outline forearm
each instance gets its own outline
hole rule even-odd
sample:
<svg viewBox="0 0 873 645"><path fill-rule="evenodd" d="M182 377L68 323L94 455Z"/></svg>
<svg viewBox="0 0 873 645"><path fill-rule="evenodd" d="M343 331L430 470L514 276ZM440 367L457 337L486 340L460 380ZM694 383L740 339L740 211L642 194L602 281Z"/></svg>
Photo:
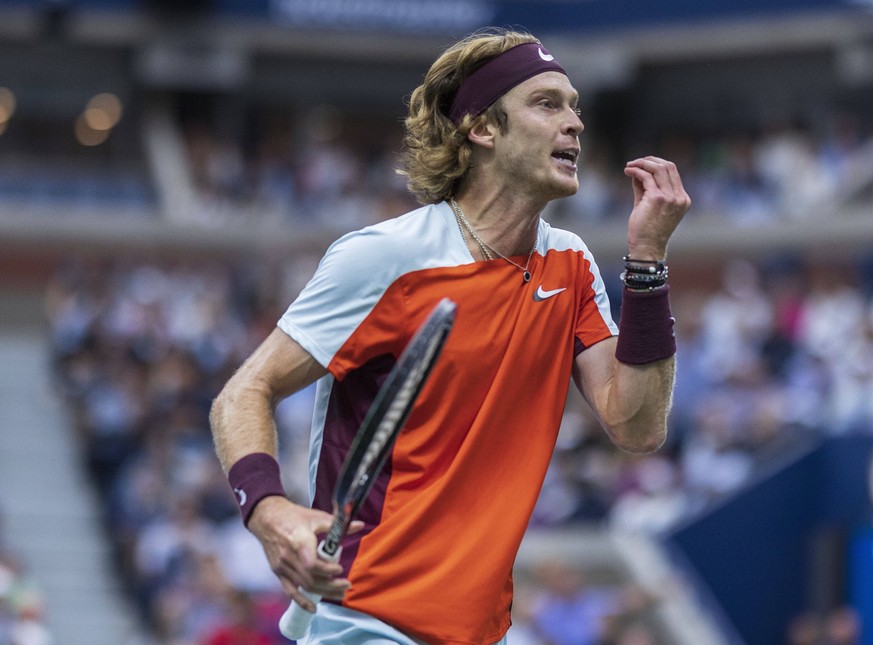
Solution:
<svg viewBox="0 0 873 645"><path fill-rule="evenodd" d="M674 321L669 306L669 286L652 291L636 292L629 289L624 290L618 336L600 343L580 353L576 360L576 379L581 390L596 411L604 427L616 445L630 452L650 452L661 446L666 438L666 422L671 403L675 373L675 358L676 345L673 330Z"/></svg>
<svg viewBox="0 0 873 645"><path fill-rule="evenodd" d="M268 396L248 383L239 383L235 377L227 385L213 403L210 413L210 422L216 453L226 474L240 458L253 453L265 453L275 457L277 453L277 437L272 404Z"/></svg>
<svg viewBox="0 0 873 645"><path fill-rule="evenodd" d="M675 358L671 357L642 365L631 365L615 360L613 377L607 388L602 391L602 399L597 406L601 413L602 421L614 443L621 448L630 452L651 452L663 445L667 435L667 417L671 406L675 372Z"/></svg>
<svg viewBox="0 0 873 645"><path fill-rule="evenodd" d="M324 375L326 371L298 344L277 328L230 379L212 405L210 421L217 455L226 473L240 458L253 453L265 453L275 457L277 453L277 437L273 410L281 399L300 390Z"/></svg>
<svg viewBox="0 0 873 645"><path fill-rule="evenodd" d="M289 596L309 611L315 611L315 605L302 593L304 589L339 601L349 587L341 565L320 560L316 555L317 534L328 531L332 519L329 513L303 507L290 501L285 497L277 460L277 437L274 414L275 406L284 398L300 390L324 375L326 371L302 347L277 328L254 352L231 378L214 401L210 411L210 422L217 455L237 498L243 521L261 543L271 567ZM362 525L353 523L352 530L360 530Z"/></svg>
<svg viewBox="0 0 873 645"><path fill-rule="evenodd" d="M616 344L611 387L607 389L608 400L604 403L609 426L617 443L628 450L647 452L659 448L666 438L666 419L671 403L675 372L675 358L676 344L673 330L674 322L669 303L669 287L663 284L650 289L637 290L626 287L623 291L619 336ZM653 278L659 282L666 280L666 264L649 264L653 271L640 275L636 264L626 262L626 274L622 276L626 285L645 278Z"/></svg>

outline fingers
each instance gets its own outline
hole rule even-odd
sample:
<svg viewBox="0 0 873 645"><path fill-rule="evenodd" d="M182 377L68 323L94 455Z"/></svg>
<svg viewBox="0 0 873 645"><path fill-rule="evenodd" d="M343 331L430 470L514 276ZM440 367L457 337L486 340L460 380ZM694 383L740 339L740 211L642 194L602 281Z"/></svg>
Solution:
<svg viewBox="0 0 873 645"><path fill-rule="evenodd" d="M276 574L287 573L297 580L298 584L311 591L317 591L326 595L334 595L344 589L347 585L341 584L334 588L329 584L343 574L343 567L337 562L330 562L317 557L317 533L324 533L329 529L332 519L331 515L320 511L306 509L304 521L296 525L287 538L287 549L279 545L277 562L282 570Z"/></svg>
<svg viewBox="0 0 873 645"><path fill-rule="evenodd" d="M641 183L643 188L648 191L658 190L662 191L675 191L674 183L670 175L670 167L671 163L655 157L646 157L628 162L625 169L625 174L635 179Z"/></svg>
<svg viewBox="0 0 873 645"><path fill-rule="evenodd" d="M313 572L313 583L306 589L322 596L333 599L341 600L352 584L346 579L337 576L342 575L342 568L340 567L340 574L332 573L323 575Z"/></svg>
<svg viewBox="0 0 873 645"><path fill-rule="evenodd" d="M673 162L653 156L649 156L626 163L625 174L633 179L635 192L639 198L643 196L638 193L639 189L655 197L660 196L666 201L686 210L690 205L690 199L685 190L678 169Z"/></svg>
<svg viewBox="0 0 873 645"><path fill-rule="evenodd" d="M690 207L691 200L684 188L678 169L674 163L655 156L648 156L628 162L625 168L625 174L632 179L634 195L634 206L629 219L628 230L628 250L631 257L656 259L665 257L668 243L678 224Z"/></svg>
<svg viewBox="0 0 873 645"><path fill-rule="evenodd" d="M317 555L317 534L327 532L332 522L332 515L322 511L305 508L290 502L286 499L277 496L263 500L258 506L249 527L262 544L273 572L279 579L283 589L288 596L310 612L315 608L311 598L306 597L305 592L333 599L340 600L350 587L349 581L342 577L344 572L341 564L320 559ZM353 530L360 530L359 521L353 524Z"/></svg>
<svg viewBox="0 0 873 645"><path fill-rule="evenodd" d="M290 599L299 605L305 610L311 613L316 612L316 603L305 594L302 587L296 586L286 580L287 579L279 578L284 592Z"/></svg>
<svg viewBox="0 0 873 645"><path fill-rule="evenodd" d="M342 577L343 569L340 564L327 562L317 559L311 567L302 567L299 562L286 562L281 570L274 570L278 577L286 594L297 602L301 599L304 591L340 601L351 586L349 581Z"/></svg>
<svg viewBox="0 0 873 645"><path fill-rule="evenodd" d="M314 533L324 533L328 531L332 523L333 517L330 513L314 509L306 509L309 530Z"/></svg>
<svg viewBox="0 0 873 645"><path fill-rule="evenodd" d="M328 568L316 568L306 571L296 571L295 575L279 576L284 592L296 601L304 591L314 594L336 600L341 600L351 586L350 580L342 577L342 567L336 565Z"/></svg>
<svg viewBox="0 0 873 645"><path fill-rule="evenodd" d="M352 584L347 579L342 577L344 571L342 565L337 562L329 562L316 557L310 565L304 567L300 566L294 567L295 574L291 579L295 584L293 590L301 594L305 591L320 596L337 600L341 600ZM297 594L289 594L292 598L297 600Z"/></svg>

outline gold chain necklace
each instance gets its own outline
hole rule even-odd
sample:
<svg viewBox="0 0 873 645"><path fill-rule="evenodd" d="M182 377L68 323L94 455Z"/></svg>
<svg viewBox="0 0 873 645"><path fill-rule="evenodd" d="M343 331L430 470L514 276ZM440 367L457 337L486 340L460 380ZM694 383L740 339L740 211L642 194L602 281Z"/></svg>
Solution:
<svg viewBox="0 0 873 645"><path fill-rule="evenodd" d="M467 235L465 232L465 228L477 244L483 257L487 260L491 260L494 258L488 249L480 239L476 237L466 220L462 220L455 212L456 217L456 221L463 240L467 243Z"/></svg>
<svg viewBox="0 0 873 645"><path fill-rule="evenodd" d="M464 237L463 228L467 230L479 247L484 257L488 260L492 260L495 255L516 267L522 271L523 279L525 283L529 282L531 279L529 268L533 253L536 250L538 242L538 230L537 236L528 256L526 264L522 266L484 242L475 231L458 204L454 198L450 198L450 205L455 215L462 233L462 237Z"/></svg>

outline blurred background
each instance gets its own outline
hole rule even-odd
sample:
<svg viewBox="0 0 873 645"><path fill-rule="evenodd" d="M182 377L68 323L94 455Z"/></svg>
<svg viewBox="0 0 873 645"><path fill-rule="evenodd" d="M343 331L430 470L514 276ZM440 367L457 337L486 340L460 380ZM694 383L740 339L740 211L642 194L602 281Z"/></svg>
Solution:
<svg viewBox="0 0 873 645"><path fill-rule="evenodd" d="M649 153L676 161L695 204L671 242L670 277L679 344L679 370L668 445L656 454L634 458L612 448L579 398L571 393L555 456L517 564L511 645L855 645L873 643L873 515L870 500L870 459L873 446L873 3L865 0L277 0L1 0L0 5L0 645L238 645L283 643L275 625L286 604L257 543L240 524L232 495L212 451L206 415L212 398L306 283L327 245L340 234L415 207L396 172L406 99L440 50L483 25L520 26L539 36L567 69L582 97L583 143L579 195L550 205L544 217L579 233L596 255L615 306L632 190L621 171L626 160ZM311 390L278 407L285 487L293 499L304 500Z"/></svg>

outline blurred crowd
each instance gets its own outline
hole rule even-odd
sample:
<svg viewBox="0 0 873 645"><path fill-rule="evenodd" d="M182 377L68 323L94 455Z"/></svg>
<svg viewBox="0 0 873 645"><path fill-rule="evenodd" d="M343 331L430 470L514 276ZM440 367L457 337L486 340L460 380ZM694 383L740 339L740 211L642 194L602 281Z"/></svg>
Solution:
<svg viewBox="0 0 873 645"><path fill-rule="evenodd" d="M312 258L291 262L263 259L244 265L75 263L56 273L46 297L58 386L72 408L85 466L105 502L107 529L115 545L118 566L146 621L155 627L159 643L181 645L219 644L234 630L257 632L255 643L280 643L275 626L285 602L256 540L242 527L232 494L214 455L207 418L211 400L235 368L267 334L310 274ZM581 521L609 524L627 530L657 533L746 484L763 469L827 434L869 431L873 424L873 297L862 265L812 266L786 258L758 265L738 260L727 265L717 288L682 286L674 291L679 366L668 446L653 455L633 456L614 450L579 398L570 401L533 524L546 527ZM280 403L277 414L285 486L291 498L304 503L307 495L307 445L313 392L311 388ZM555 604L538 602L548 592L543 587L529 603L519 603L517 625L533 627ZM526 643L560 642L534 633ZM615 290L617 277L606 277Z"/></svg>
<svg viewBox="0 0 873 645"><path fill-rule="evenodd" d="M815 126L787 121L762 124L744 131L713 134L665 134L641 148L599 138L595 128L583 134L579 174L582 189L573 197L553 203L546 211L551 219L571 226L625 217L632 202L627 180L622 171L626 160L642 154L658 154L679 164L688 193L694 196L694 217L722 217L743 226L774 220L800 220L837 208L873 182L873 132L868 121L851 113L834 113ZM341 230L357 228L416 206L405 190L405 180L396 174L402 133L397 122L368 124L366 137L336 110L319 106L293 126L284 119L262 119L258 130L243 137L201 120L184 126L193 183L203 205L197 214L203 222L215 224L247 216L284 218Z"/></svg>
<svg viewBox="0 0 873 645"><path fill-rule="evenodd" d="M197 119L180 119L193 189L198 198L197 210L190 215L203 226L213 226L232 221L290 221L311 227L320 227L330 231L348 231L395 215L418 206L406 189L405 180L394 171L399 165L398 152L401 148L401 132L396 121L380 119L370 122L361 117L353 120L332 106L319 105L295 119L286 114L260 114L252 127L231 130L201 115Z"/></svg>
<svg viewBox="0 0 873 645"><path fill-rule="evenodd" d="M657 140L633 145L619 151L593 134L582 134L583 155L579 172L581 188L574 197L556 204L558 211L571 221L597 221L624 216L628 209L627 181L622 172L625 160L650 153L675 161L682 173L683 183L694 200L693 217L720 217L738 225L751 225L774 220L804 220L826 211L832 212L850 200L873 181L873 132L866 117L836 111L817 123L783 120L752 125L742 130L720 130L716 133L662 133Z"/></svg>
<svg viewBox="0 0 873 645"><path fill-rule="evenodd" d="M176 118L183 161L176 178L197 195L196 204L184 215L205 228L232 222L286 222L338 231L352 230L417 206L406 189L404 178L396 173L402 142L401 115L364 115L329 105L271 111L261 108L229 116L217 107L189 106L183 98ZM694 203L693 218L718 217L743 226L774 220L797 221L837 209L873 186L873 125L868 114L835 110L812 121L799 119L750 123L744 128L718 128L713 132L661 131L652 139L628 130L617 136L599 129L596 115L582 115L589 127L581 137L582 153L579 163L580 191L573 197L550 204L546 212L551 219L571 226L625 217L632 203L627 179L622 172L627 159L653 153L677 162ZM162 189L149 177L142 151L125 140L112 147L118 159L99 148L88 151L87 160L102 152L111 162L91 168L85 158L74 158L55 170L59 160L43 156L34 164L32 149L10 150L0 158L0 194L23 209L63 203L69 207L134 213L155 211L156 193Z"/></svg>
<svg viewBox="0 0 873 645"><path fill-rule="evenodd" d="M726 264L717 289L683 286L675 290L673 300L678 345L676 386L667 445L655 454L633 458L612 449L584 405L568 407L555 458L533 520L540 523L604 518L621 529L659 532L703 509L713 501L749 483L758 474L784 459L789 459L827 435L871 431L873 417L873 294L863 277L869 269L866 262L808 266L796 259L771 259L759 267L741 259Z"/></svg>
<svg viewBox="0 0 873 645"><path fill-rule="evenodd" d="M547 560L527 571L517 572L514 578L516 592L513 601L513 626L508 635L508 645L670 645L665 637L659 634L650 617L668 588L654 592L632 583L621 583L595 572L578 569L566 562Z"/></svg>
<svg viewBox="0 0 873 645"><path fill-rule="evenodd" d="M57 383L70 404L81 443L83 464L104 501L106 526L115 548L118 568L146 623L153 627L157 644L167 645L217 645L221 643L281 643L277 629L282 597L257 543L243 528L231 493L214 454L208 426L208 410L213 397L232 371L276 322L275 298L283 294L266 271L232 272L220 267L188 266L163 267L151 266L110 267L84 265L65 268L46 292L57 370Z"/></svg>
<svg viewBox="0 0 873 645"><path fill-rule="evenodd" d="M848 606L840 606L822 614L817 612L805 612L796 616L789 625L787 632L787 645L859 645L868 641L862 635L863 630L861 618L853 608Z"/></svg>

